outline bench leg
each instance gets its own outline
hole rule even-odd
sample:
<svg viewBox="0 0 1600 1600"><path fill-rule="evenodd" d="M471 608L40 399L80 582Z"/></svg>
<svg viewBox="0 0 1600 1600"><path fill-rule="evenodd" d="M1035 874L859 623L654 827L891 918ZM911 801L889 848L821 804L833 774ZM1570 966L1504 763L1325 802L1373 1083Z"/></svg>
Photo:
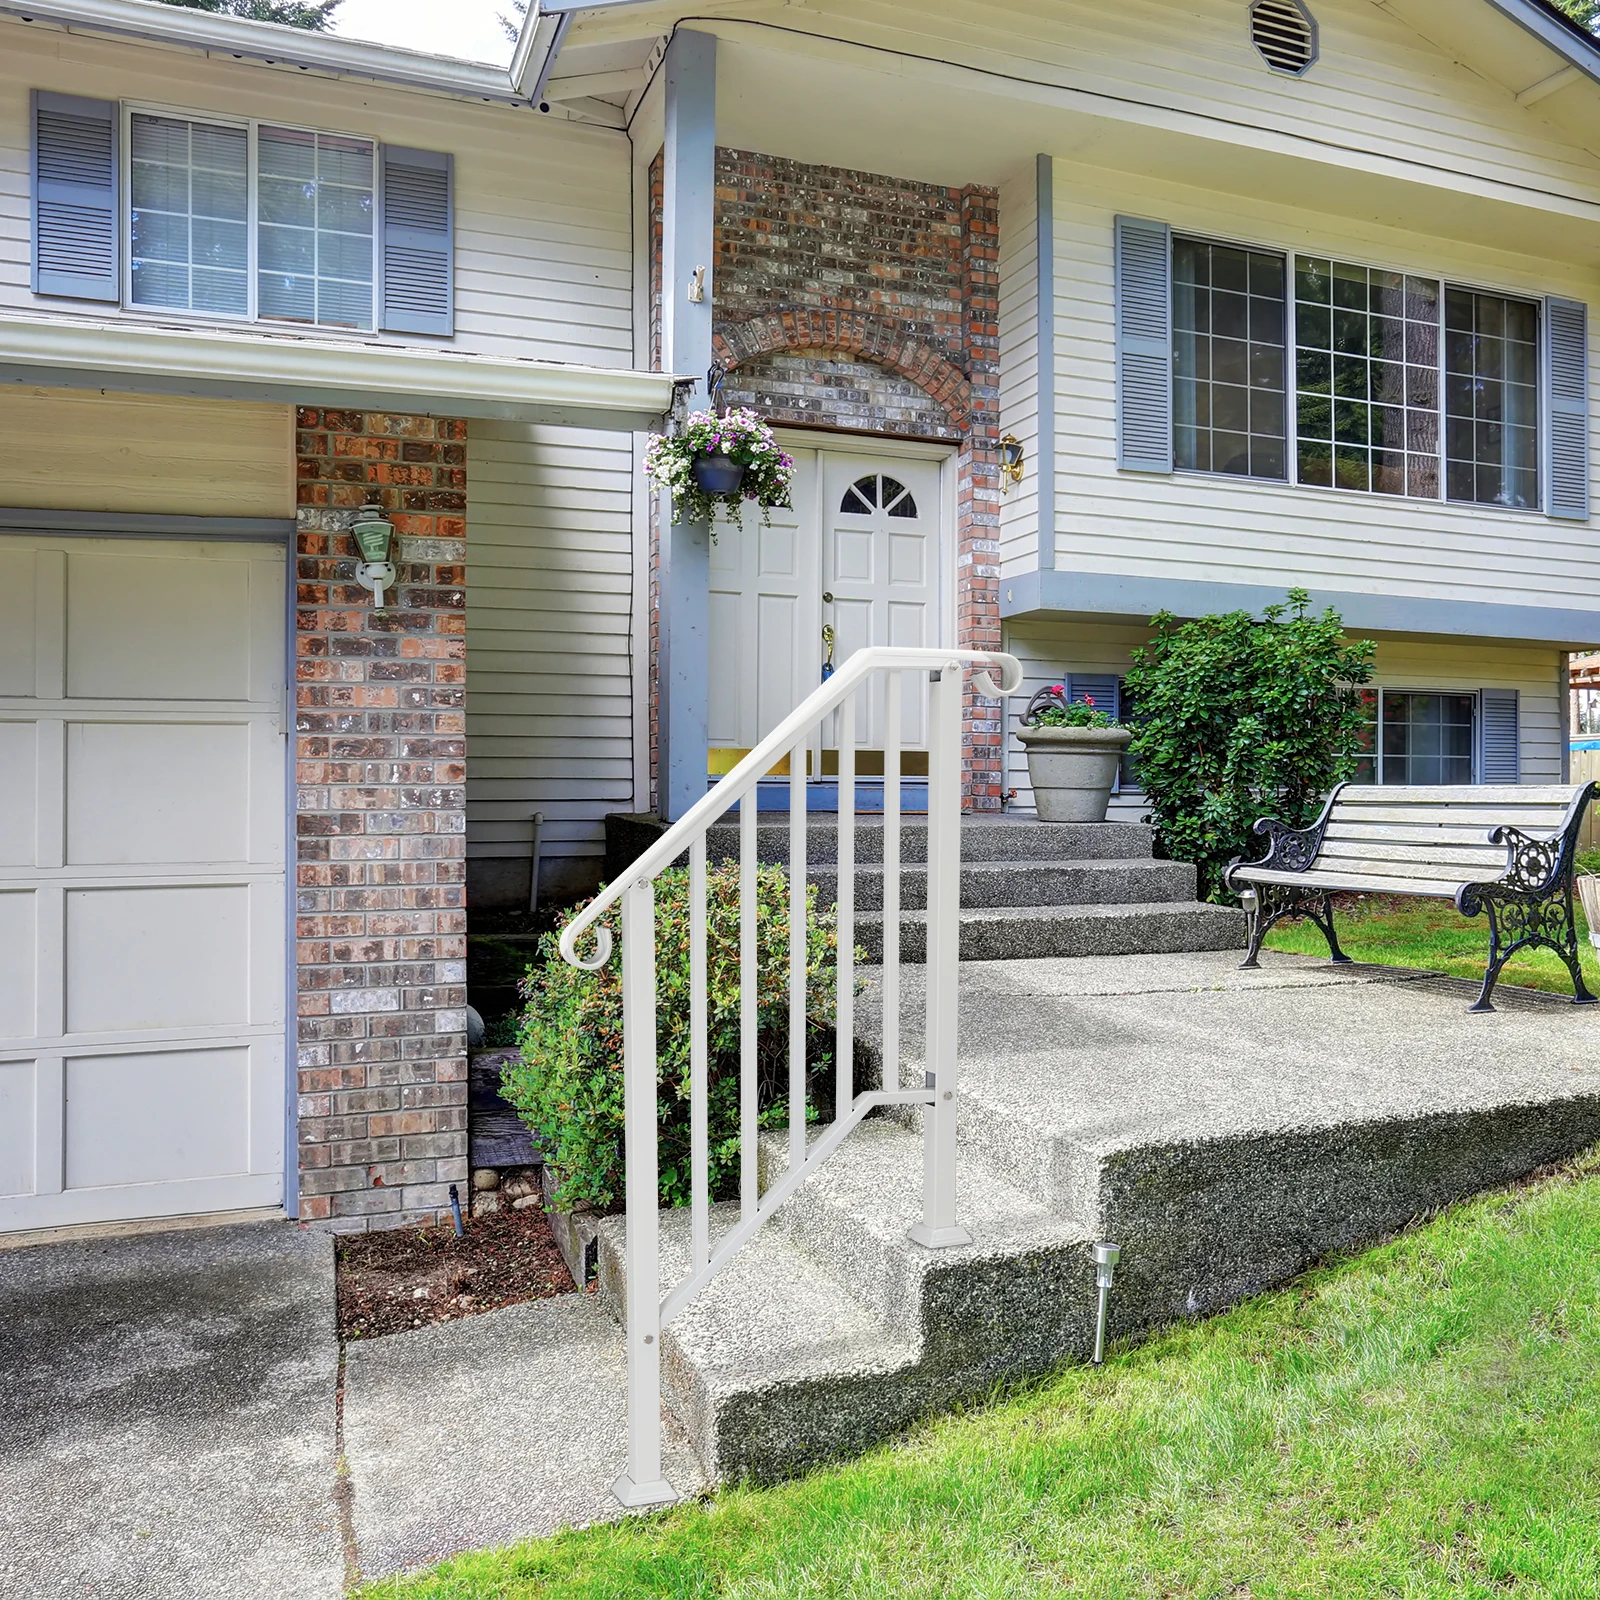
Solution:
<svg viewBox="0 0 1600 1600"><path fill-rule="evenodd" d="M1331 895L1322 896L1320 912L1308 908L1304 914L1317 925L1328 943L1331 962L1337 964L1352 964L1352 958L1343 952L1339 944L1335 928Z"/></svg>
<svg viewBox="0 0 1600 1600"><path fill-rule="evenodd" d="M1588 988L1582 972L1576 928L1569 892L1565 898L1524 896L1504 898L1483 894L1481 908L1488 918L1490 938L1489 958L1480 995L1469 1010L1473 1012L1494 1012L1492 997L1499 975L1507 960L1521 948L1544 947L1555 952L1567 968L1573 984L1573 1004L1584 1005L1600 1003ZM1507 940L1502 918L1509 918L1511 938Z"/></svg>
<svg viewBox="0 0 1600 1600"><path fill-rule="evenodd" d="M1259 955L1265 937L1277 923L1288 918L1304 916L1315 922L1328 940L1333 961L1349 961L1338 946L1333 929L1330 898L1326 895L1313 895L1300 890L1276 885L1261 885L1241 892L1241 901L1248 915L1249 939L1246 957L1240 964L1241 969L1259 968ZM1319 901L1322 908L1320 913L1314 908Z"/></svg>

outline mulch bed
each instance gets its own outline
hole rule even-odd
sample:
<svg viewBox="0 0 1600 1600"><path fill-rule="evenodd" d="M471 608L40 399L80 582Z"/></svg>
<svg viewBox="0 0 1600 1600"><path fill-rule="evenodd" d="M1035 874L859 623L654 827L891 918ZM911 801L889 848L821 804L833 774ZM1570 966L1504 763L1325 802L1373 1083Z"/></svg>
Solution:
<svg viewBox="0 0 1600 1600"><path fill-rule="evenodd" d="M451 1224L340 1236L337 1245L337 1302L339 1334L346 1339L375 1337L460 1318L503 1306L576 1291L551 1234L547 1217L536 1206L521 1210L507 1209L466 1221L464 1235L458 1239Z"/></svg>

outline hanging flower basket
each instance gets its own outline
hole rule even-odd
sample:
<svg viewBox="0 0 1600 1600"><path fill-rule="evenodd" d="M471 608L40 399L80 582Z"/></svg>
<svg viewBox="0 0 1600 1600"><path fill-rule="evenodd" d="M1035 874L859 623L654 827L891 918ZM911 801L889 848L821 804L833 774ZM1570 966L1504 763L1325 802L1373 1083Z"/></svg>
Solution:
<svg viewBox="0 0 1600 1600"><path fill-rule="evenodd" d="M789 507L794 460L778 446L770 426L754 412L740 408L721 416L708 412L692 412L679 434L652 437L646 448L643 470L658 486L672 493L674 519L683 522L709 522L714 536L719 507L734 524L742 528L744 507L752 503L761 508L763 523L769 522L771 509Z"/></svg>

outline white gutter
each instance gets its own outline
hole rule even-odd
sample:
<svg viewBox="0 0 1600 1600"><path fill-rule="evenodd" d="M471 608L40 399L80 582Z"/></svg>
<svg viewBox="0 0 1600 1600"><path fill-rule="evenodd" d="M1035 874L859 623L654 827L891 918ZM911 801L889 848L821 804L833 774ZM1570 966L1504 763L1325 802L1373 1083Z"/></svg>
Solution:
<svg viewBox="0 0 1600 1600"><path fill-rule="evenodd" d="M127 392L260 401L578 426L614 431L646 431L658 427L671 406L675 379L671 374L590 367L350 342L66 319L31 319L0 315L0 383L105 388Z"/></svg>
<svg viewBox="0 0 1600 1600"><path fill-rule="evenodd" d="M153 0L0 0L0 14L84 31L151 40L235 58L289 66L327 74L390 83L462 97L512 103L525 102L530 96L519 93L505 68L274 24L176 7ZM561 19L546 19L552 29Z"/></svg>

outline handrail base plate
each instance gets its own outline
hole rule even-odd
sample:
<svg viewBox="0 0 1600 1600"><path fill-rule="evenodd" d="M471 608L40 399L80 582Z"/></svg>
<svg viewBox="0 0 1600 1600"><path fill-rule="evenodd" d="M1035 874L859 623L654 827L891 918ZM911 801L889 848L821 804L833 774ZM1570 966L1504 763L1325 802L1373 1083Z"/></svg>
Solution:
<svg viewBox="0 0 1600 1600"><path fill-rule="evenodd" d="M623 1473L613 1482L612 1494L624 1506L632 1509L677 1503L680 1498L678 1492L664 1479L637 1485L628 1473Z"/></svg>

